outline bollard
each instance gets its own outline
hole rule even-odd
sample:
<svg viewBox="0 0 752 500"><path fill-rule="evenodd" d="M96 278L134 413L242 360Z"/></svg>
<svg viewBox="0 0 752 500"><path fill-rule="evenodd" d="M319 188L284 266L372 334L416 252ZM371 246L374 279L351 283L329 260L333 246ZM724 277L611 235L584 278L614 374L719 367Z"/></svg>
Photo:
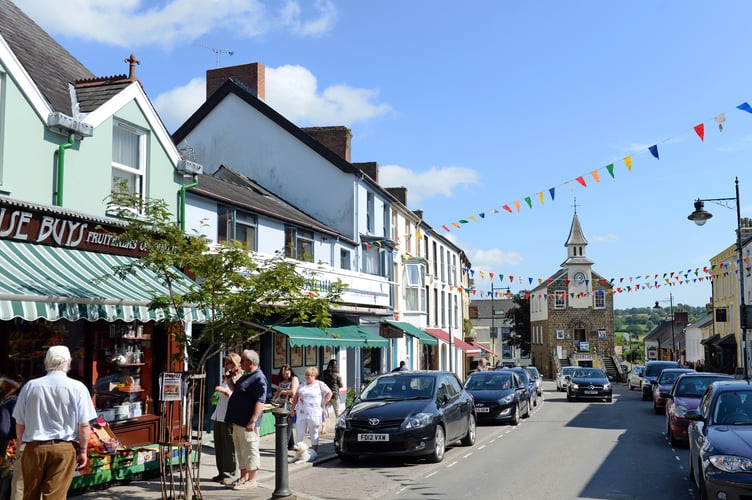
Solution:
<svg viewBox="0 0 752 500"><path fill-rule="evenodd" d="M275 489L272 494L272 498L278 498L295 499L289 488L288 479L288 457L287 453L289 417L290 411L283 408L275 408L272 412L275 418Z"/></svg>

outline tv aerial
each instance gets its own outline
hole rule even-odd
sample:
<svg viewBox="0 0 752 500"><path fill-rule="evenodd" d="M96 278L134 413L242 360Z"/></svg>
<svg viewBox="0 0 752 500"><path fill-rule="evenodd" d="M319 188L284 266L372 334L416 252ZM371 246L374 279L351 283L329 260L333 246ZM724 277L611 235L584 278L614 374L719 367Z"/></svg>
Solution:
<svg viewBox="0 0 752 500"><path fill-rule="evenodd" d="M234 51L225 50L214 47L212 47L202 44L198 43L194 43L194 47L195 46L208 49L215 53L216 61L216 67L219 67L220 54L226 54L230 56L234 55Z"/></svg>

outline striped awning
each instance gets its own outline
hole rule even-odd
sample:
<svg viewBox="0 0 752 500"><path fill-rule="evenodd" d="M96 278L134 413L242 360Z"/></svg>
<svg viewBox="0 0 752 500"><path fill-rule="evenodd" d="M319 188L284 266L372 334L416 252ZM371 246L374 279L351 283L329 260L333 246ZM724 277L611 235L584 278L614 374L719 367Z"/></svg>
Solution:
<svg viewBox="0 0 752 500"><path fill-rule="evenodd" d="M348 325L321 329L311 325L301 325L272 325L274 330L287 336L291 346L316 347L322 347L326 346L350 348L379 348L388 347L387 340L356 325Z"/></svg>
<svg viewBox="0 0 752 500"><path fill-rule="evenodd" d="M387 323L397 328L405 333L414 337L418 339L422 344L427 345L431 345L435 346L438 345L438 341L433 337L427 334L419 328L411 324L406 322L402 322L387 320Z"/></svg>
<svg viewBox="0 0 752 500"><path fill-rule="evenodd" d="M139 269L125 279L114 276L113 269L133 262L135 258L131 257L5 240L0 240L0 320L6 321L16 318L32 321L39 319L54 321L61 319L76 321L82 319L90 321L103 320L111 322L118 320L146 322L165 319L162 311L149 310L148 306L154 295L167 295L167 290L155 273ZM204 312L192 307L183 307L180 316L195 323L207 320ZM185 276L185 281L177 284L176 291L182 294L187 292L191 281Z"/></svg>

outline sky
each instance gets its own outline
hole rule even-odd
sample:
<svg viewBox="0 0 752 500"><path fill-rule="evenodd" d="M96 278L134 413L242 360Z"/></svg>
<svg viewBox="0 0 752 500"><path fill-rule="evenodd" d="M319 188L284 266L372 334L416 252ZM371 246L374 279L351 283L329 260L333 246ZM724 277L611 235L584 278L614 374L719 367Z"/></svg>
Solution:
<svg viewBox="0 0 752 500"><path fill-rule="evenodd" d="M407 207L423 210L426 222L465 251L473 265L476 298L487 298L491 288L509 287L512 293L530 289L556 272L567 257L565 246L575 208L585 234L594 271L615 284L615 309L675 304L702 306L710 302L711 288L705 270L711 257L735 243L736 204L704 204L715 216L700 228L688 220L695 199L735 198L735 177L739 179L742 217L752 217L752 114L736 107L752 100L752 65L748 64L749 40L746 19L752 18L752 1L638 0L623 2L540 0L536 2L478 1L464 3L415 0L346 1L176 0L147 1L69 0L63 14L54 0L15 0L16 4L99 77L129 72L125 60L132 52L140 62L136 73L170 133L176 130L204 100L206 70L260 61L266 68L266 102L298 126L345 125L352 130L352 162L378 162L382 187L407 186ZM694 129L703 124L703 141Z"/></svg>

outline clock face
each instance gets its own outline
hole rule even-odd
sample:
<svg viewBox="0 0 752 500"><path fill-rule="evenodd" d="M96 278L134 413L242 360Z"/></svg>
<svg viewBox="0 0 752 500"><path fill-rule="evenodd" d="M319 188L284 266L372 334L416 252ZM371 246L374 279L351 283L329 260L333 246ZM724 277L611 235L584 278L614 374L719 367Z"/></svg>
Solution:
<svg viewBox="0 0 752 500"><path fill-rule="evenodd" d="M581 272L578 272L574 274L574 281L579 284L584 282L585 280L585 274Z"/></svg>

